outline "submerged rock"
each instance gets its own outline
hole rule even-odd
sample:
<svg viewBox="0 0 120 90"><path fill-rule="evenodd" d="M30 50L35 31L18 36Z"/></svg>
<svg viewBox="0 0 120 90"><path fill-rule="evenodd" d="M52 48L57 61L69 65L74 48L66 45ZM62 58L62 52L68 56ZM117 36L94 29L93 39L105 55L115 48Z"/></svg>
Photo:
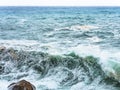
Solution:
<svg viewBox="0 0 120 90"><path fill-rule="evenodd" d="M35 86L29 82L25 80L22 80L16 83L13 83L8 86L8 90L36 90Z"/></svg>

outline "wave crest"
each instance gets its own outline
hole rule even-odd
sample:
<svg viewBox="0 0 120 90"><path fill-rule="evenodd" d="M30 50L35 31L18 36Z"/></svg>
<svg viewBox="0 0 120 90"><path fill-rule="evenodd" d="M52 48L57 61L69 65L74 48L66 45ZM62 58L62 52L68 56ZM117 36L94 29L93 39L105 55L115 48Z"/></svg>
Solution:
<svg viewBox="0 0 120 90"><path fill-rule="evenodd" d="M70 30L79 31L77 30L84 31L88 31L94 29L98 29L99 27L91 25L73 25L71 26L57 29L54 30Z"/></svg>

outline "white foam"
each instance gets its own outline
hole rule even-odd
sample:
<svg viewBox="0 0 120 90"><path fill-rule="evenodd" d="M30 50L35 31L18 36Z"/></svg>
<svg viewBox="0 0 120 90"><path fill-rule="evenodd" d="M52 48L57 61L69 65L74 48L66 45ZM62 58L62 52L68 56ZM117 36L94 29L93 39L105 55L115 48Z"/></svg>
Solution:
<svg viewBox="0 0 120 90"><path fill-rule="evenodd" d="M37 41L31 40L0 40L0 46L4 46L8 48L12 47L18 49L23 49L32 48L33 46L37 46L39 43Z"/></svg>
<svg viewBox="0 0 120 90"><path fill-rule="evenodd" d="M72 47L71 50L72 51L79 55L84 57L89 55L98 56L101 50L100 50L99 46L91 45L79 45L75 47Z"/></svg>
<svg viewBox="0 0 120 90"><path fill-rule="evenodd" d="M103 84L99 85L101 84L97 85L99 84L93 85L84 85L84 83L82 87L82 84L77 83L79 84L72 86L73 87L69 90L116 90L116 88L112 86L108 85L103 85L105 84L101 85Z"/></svg>
<svg viewBox="0 0 120 90"><path fill-rule="evenodd" d="M19 20L17 23L17 24L21 25L25 25L23 24L28 20L26 19L22 19L24 18L20 19Z"/></svg>
<svg viewBox="0 0 120 90"><path fill-rule="evenodd" d="M68 30L81 31L88 31L94 29L98 29L99 27L91 25L73 25L71 26L62 28L58 28L54 30Z"/></svg>
<svg viewBox="0 0 120 90"><path fill-rule="evenodd" d="M62 46L61 48L57 48L60 47L57 42L44 43L38 42L34 40L0 40L0 46L5 46L7 48L12 48L10 47L17 49L18 50L33 51L43 51L44 53L44 51L48 53L53 54L55 55L60 54Z"/></svg>
<svg viewBox="0 0 120 90"><path fill-rule="evenodd" d="M86 38L89 40L93 42L99 42L103 40L99 38L100 37L95 36L91 38Z"/></svg>
<svg viewBox="0 0 120 90"><path fill-rule="evenodd" d="M44 78L43 80L39 81L39 85L45 86L50 89L57 89L59 85L58 83L50 78Z"/></svg>
<svg viewBox="0 0 120 90"><path fill-rule="evenodd" d="M17 45L27 45L28 46L38 44L38 42L33 40L0 40L0 44L4 44Z"/></svg>
<svg viewBox="0 0 120 90"><path fill-rule="evenodd" d="M99 62L101 65L104 72L105 70L105 72L108 76L116 78L118 80L120 80L120 75L119 71L120 67L120 59L119 55L120 57L120 52L118 51L110 50L106 50L102 49L98 46L92 45L78 45L77 47L73 47L71 50L77 54L81 56L85 56L83 57L91 55L92 56L99 58Z"/></svg>
<svg viewBox="0 0 120 90"><path fill-rule="evenodd" d="M8 84L9 86L11 82L6 81L4 80L0 80L0 90L7 90Z"/></svg>
<svg viewBox="0 0 120 90"><path fill-rule="evenodd" d="M79 25L74 25L69 28L72 30L83 30L88 31L92 29L97 29L98 27L90 25L81 25L83 26Z"/></svg>
<svg viewBox="0 0 120 90"><path fill-rule="evenodd" d="M84 82L80 82L72 86L70 90L116 90L115 87L111 86L113 85L100 84L99 83L100 80L97 80L100 78L98 78L95 80L90 84L85 84Z"/></svg>
<svg viewBox="0 0 120 90"><path fill-rule="evenodd" d="M70 90L80 90L78 89L82 90L85 90L86 85L82 82L78 83L72 86Z"/></svg>

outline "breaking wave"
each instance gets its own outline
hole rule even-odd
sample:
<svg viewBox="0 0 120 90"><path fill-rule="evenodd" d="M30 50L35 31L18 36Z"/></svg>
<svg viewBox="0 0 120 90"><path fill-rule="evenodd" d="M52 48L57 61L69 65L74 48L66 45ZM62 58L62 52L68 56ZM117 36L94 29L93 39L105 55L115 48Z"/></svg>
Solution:
<svg viewBox="0 0 120 90"><path fill-rule="evenodd" d="M114 76L116 75L107 71L106 73L103 69L103 68L99 62L99 58L98 58L91 56L87 56L83 57L76 54L77 53L72 52L68 54L60 55L51 55L48 53L32 51L15 50L11 48L7 49L1 49L0 54L0 79L4 81L2 82L5 82L6 86L12 82L12 81L16 81L22 79L26 79L32 82L37 88L37 90L47 90L45 89L54 90L79 90L77 89L86 90L112 90L114 89L119 90L119 76L119 66L117 67L116 65L120 63L117 63L111 64L114 69L115 69L118 76ZM2 87L0 84L0 88L2 88L2 90L6 90L7 87Z"/></svg>
<svg viewBox="0 0 120 90"><path fill-rule="evenodd" d="M57 30L68 30L81 31L87 31L95 29L98 29L99 27L91 25L73 25L71 26L62 28L54 29Z"/></svg>

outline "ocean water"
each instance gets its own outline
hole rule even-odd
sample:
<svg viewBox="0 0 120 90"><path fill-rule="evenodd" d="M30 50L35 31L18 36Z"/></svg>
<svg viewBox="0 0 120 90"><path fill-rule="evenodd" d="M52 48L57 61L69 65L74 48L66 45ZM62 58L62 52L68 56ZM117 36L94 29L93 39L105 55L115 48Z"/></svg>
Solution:
<svg viewBox="0 0 120 90"><path fill-rule="evenodd" d="M120 90L120 7L0 7L0 46L6 47L6 50L0 52L0 90L7 90L7 86L11 83L24 79L29 81L34 84L37 90Z"/></svg>

